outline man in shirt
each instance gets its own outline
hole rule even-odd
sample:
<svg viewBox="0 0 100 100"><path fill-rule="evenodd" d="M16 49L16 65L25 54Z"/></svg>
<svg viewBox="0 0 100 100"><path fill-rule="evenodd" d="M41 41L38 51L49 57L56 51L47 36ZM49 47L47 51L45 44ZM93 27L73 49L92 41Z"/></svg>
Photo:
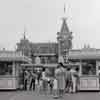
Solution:
<svg viewBox="0 0 100 100"><path fill-rule="evenodd" d="M33 86L33 91L35 91L35 81L37 77L37 76L34 71L31 71L30 74L30 85L29 89L31 90Z"/></svg>
<svg viewBox="0 0 100 100"><path fill-rule="evenodd" d="M25 70L24 75L24 90L27 90L27 84L29 77L30 76L29 71Z"/></svg>

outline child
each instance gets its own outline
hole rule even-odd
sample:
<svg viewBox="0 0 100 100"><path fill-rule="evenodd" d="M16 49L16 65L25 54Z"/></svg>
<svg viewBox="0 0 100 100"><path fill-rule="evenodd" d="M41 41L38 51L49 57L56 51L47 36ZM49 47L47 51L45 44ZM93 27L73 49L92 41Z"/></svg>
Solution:
<svg viewBox="0 0 100 100"><path fill-rule="evenodd" d="M50 90L50 94L52 94L53 90L53 79L50 79L49 84Z"/></svg>
<svg viewBox="0 0 100 100"><path fill-rule="evenodd" d="M58 93L57 89L58 91L57 87L58 88L57 84L57 80L58 79L54 78L53 85L53 90L54 94L53 92L54 96L52 97L57 98L58 98Z"/></svg>
<svg viewBox="0 0 100 100"><path fill-rule="evenodd" d="M43 91L44 95L47 95L48 81L48 78L46 76L47 72L46 74L45 68L43 68L42 77L42 83Z"/></svg>
<svg viewBox="0 0 100 100"><path fill-rule="evenodd" d="M43 86L42 88L43 84L43 80L41 79L40 79L38 87L38 93L41 94L42 94L43 90Z"/></svg>

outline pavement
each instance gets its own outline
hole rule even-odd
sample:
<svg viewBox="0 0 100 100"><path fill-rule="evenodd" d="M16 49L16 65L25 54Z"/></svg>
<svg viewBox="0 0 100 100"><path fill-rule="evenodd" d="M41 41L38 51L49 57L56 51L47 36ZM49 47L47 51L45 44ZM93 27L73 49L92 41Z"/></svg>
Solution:
<svg viewBox="0 0 100 100"><path fill-rule="evenodd" d="M0 100L55 100L51 95L46 95L48 96L43 95L39 95L35 92L29 91L15 91L1 92L0 90ZM63 98L59 99L56 100L99 100L100 100L100 93L98 92L78 92L80 93L72 94L65 94Z"/></svg>

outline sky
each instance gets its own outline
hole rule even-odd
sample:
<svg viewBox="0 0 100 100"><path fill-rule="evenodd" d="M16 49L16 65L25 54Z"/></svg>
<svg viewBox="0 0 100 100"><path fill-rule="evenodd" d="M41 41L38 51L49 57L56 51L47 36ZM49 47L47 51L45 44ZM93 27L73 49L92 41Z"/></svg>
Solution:
<svg viewBox="0 0 100 100"><path fill-rule="evenodd" d="M16 43L20 42L20 39L23 38L24 26L26 31L26 36L29 40L31 42L56 42L57 32L60 31L62 20L61 18L65 16L67 17L67 23L69 27L70 31L74 32L73 33L73 48L76 49L76 48L79 49L83 47L85 43L86 44L89 45L93 48L100 48L100 11L100 0L0 0L0 49L5 48L8 50L14 50L16 47ZM64 2L66 5L66 12L64 15Z"/></svg>

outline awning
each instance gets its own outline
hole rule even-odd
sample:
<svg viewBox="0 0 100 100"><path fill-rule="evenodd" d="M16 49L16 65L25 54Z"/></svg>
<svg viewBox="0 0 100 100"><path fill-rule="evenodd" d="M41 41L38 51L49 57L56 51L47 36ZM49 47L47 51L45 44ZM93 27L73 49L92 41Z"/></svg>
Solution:
<svg viewBox="0 0 100 100"><path fill-rule="evenodd" d="M22 54L21 52L9 51L0 51L0 61L13 61L26 62L30 62L33 61L29 58L23 55Z"/></svg>
<svg viewBox="0 0 100 100"><path fill-rule="evenodd" d="M31 60L31 59L27 57L23 56L21 57L0 57L0 61L12 61L25 62L29 62L30 64Z"/></svg>
<svg viewBox="0 0 100 100"><path fill-rule="evenodd" d="M57 54L53 53L36 53L32 56L55 56Z"/></svg>
<svg viewBox="0 0 100 100"><path fill-rule="evenodd" d="M100 50L93 50L89 51L83 50L78 51L80 50L74 51L75 50L71 51L70 50L68 57L70 59L100 59Z"/></svg>
<svg viewBox="0 0 100 100"><path fill-rule="evenodd" d="M36 68L40 67L44 67L47 68L45 67L52 68L56 68L58 64L57 63L55 64L21 64L22 67L38 67ZM77 66L78 65L79 67L79 63L71 63L69 64L64 64L64 66Z"/></svg>

